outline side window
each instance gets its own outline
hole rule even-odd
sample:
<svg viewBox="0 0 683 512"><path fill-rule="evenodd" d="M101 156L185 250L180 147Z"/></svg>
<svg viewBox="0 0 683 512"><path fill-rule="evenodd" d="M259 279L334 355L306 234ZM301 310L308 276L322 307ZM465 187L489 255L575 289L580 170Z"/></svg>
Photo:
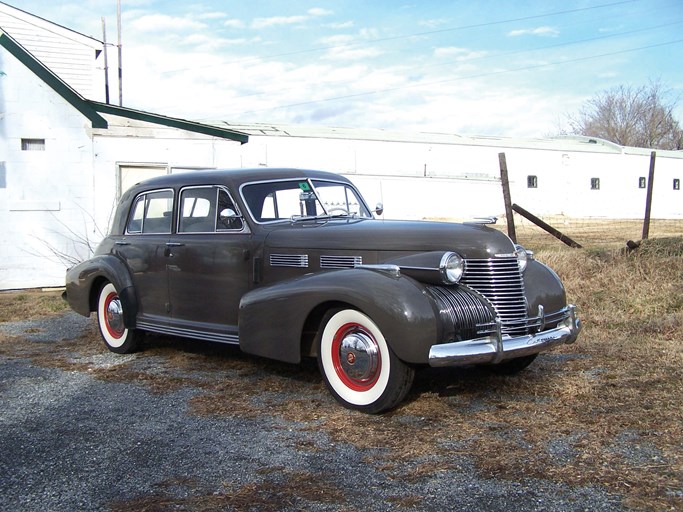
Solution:
<svg viewBox="0 0 683 512"><path fill-rule="evenodd" d="M181 192L180 215L178 229L178 233L211 233L216 231L241 230L243 226L243 222L233 202L226 191L214 186L197 187L187 188Z"/></svg>
<svg viewBox="0 0 683 512"><path fill-rule="evenodd" d="M179 233L203 233L215 231L216 205L217 189L213 187L196 187L184 189L181 193L180 206L180 214L178 230Z"/></svg>
<svg viewBox="0 0 683 512"><path fill-rule="evenodd" d="M234 230L241 230L243 227L243 220L239 215L237 209L229 195L225 190L219 189L218 198L218 206L217 210L218 216L216 226L217 231Z"/></svg>
<svg viewBox="0 0 683 512"><path fill-rule="evenodd" d="M170 189L161 191L151 192L140 195L136 200L133 206L127 227L127 233L145 233L168 234L171 232L171 220L173 208L173 193Z"/></svg>

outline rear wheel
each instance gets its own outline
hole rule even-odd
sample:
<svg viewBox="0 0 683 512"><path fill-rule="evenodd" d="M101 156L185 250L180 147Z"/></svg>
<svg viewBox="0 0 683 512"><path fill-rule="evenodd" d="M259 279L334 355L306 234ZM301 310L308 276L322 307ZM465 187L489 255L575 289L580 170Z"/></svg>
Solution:
<svg viewBox="0 0 683 512"><path fill-rule="evenodd" d="M346 407L369 413L379 413L397 406L403 399L411 387L414 376L414 370L399 359L392 351L379 328L370 318L357 310L348 309L330 311L324 318L318 348L318 364L329 389L337 401Z"/></svg>
<svg viewBox="0 0 683 512"><path fill-rule="evenodd" d="M133 329L126 328L124 324L124 312L123 305L116 289L112 283L106 283L102 288L99 295L97 308L98 324L101 335L108 349L113 352L122 354L134 352L139 348L141 333Z"/></svg>

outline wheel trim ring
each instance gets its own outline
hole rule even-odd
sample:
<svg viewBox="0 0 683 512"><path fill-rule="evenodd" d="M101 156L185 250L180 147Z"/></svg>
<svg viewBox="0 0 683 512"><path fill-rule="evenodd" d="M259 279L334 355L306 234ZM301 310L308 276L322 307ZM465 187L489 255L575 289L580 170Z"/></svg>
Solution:
<svg viewBox="0 0 683 512"><path fill-rule="evenodd" d="M335 334L332 342L331 351L332 361L336 374L343 384L353 391L360 392L365 392L371 390L377 382L380 376L382 369L382 363L380 347L371 332L362 325L357 323L347 323L339 328ZM360 332L371 341L376 351L377 362L376 367L370 376L363 379L357 379L350 376L343 368L340 352L342 341L350 334L355 332Z"/></svg>
<svg viewBox="0 0 683 512"><path fill-rule="evenodd" d="M113 338L118 340L122 338L125 332L125 328L121 320L121 328L117 329L111 324L110 317L110 306L112 302L119 301L119 310L120 308L120 300L117 293L112 292L107 295L104 304L103 313L104 323L108 333Z"/></svg>

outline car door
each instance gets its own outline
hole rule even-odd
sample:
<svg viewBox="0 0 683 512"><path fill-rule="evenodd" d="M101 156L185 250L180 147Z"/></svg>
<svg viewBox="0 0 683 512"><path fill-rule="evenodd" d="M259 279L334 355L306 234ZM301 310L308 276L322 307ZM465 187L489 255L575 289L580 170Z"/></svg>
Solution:
<svg viewBox="0 0 683 512"><path fill-rule="evenodd" d="M116 254L126 262L130 270L139 304L138 319L139 327L144 328L145 324L164 325L168 322L169 307L168 302L168 283L165 253L171 232L174 192L170 188L142 193L133 202L126 227L125 234L114 242Z"/></svg>
<svg viewBox="0 0 683 512"><path fill-rule="evenodd" d="M237 321L240 298L251 286L252 255L251 250L251 234L227 190L219 186L195 186L183 188L180 192L177 229L169 242L167 261L169 284L169 297L172 327L189 336L228 342L237 342Z"/></svg>

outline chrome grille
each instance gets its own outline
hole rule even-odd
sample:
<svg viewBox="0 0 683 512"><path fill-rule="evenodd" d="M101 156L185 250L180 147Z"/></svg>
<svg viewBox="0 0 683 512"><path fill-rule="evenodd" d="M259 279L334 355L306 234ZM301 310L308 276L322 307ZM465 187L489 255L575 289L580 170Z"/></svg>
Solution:
<svg viewBox="0 0 683 512"><path fill-rule="evenodd" d="M491 302L501 320L503 332L513 334L524 334L528 332L526 320L527 316L527 308L521 271L516 257L507 257L503 258L483 259L466 259L466 270L461 282L482 294Z"/></svg>

